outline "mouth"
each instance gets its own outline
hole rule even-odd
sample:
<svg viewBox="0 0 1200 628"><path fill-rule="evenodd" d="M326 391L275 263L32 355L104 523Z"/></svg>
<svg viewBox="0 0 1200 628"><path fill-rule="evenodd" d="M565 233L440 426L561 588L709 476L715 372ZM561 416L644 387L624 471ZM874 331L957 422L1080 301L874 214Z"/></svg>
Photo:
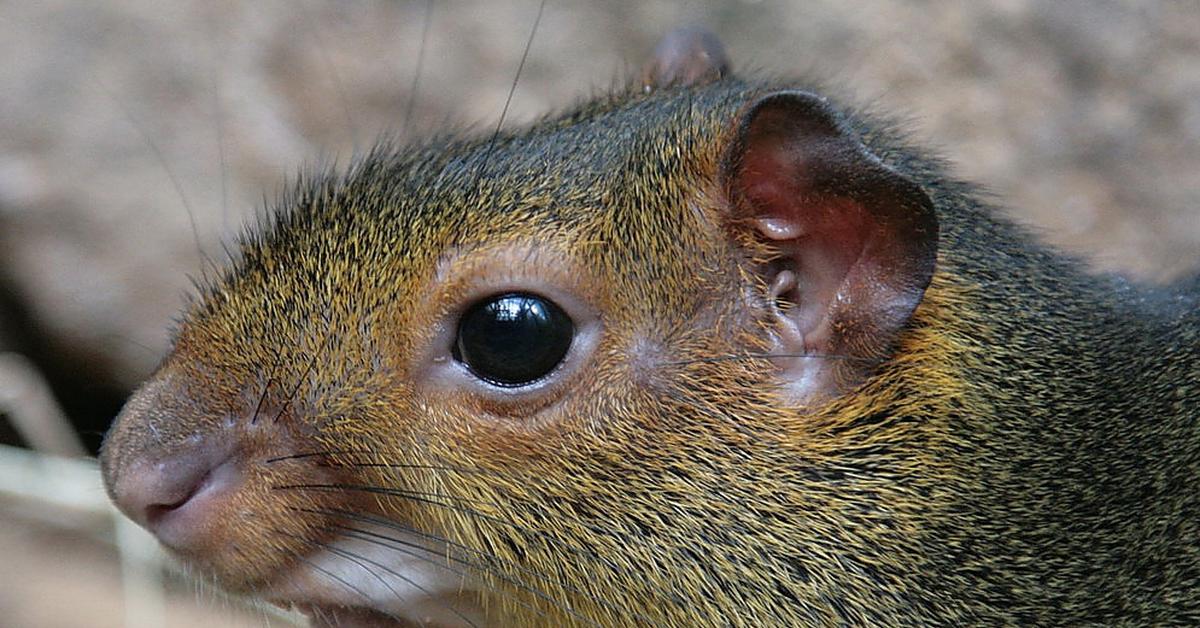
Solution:
<svg viewBox="0 0 1200 628"><path fill-rule="evenodd" d="M317 552L298 558L294 567L275 580L263 594L267 601L283 608L297 610L308 616L313 627L340 628L422 626L468 627L487 625L479 596L474 588L478 580L448 559L446 549L416 535L391 531L385 536L368 529L318 544Z"/></svg>
<svg viewBox="0 0 1200 628"><path fill-rule="evenodd" d="M315 628L401 628L415 626L446 627L474 627L487 625L480 611L472 612L464 610L450 610L448 606L431 607L428 600L424 605L414 605L405 609L400 617L389 612L363 607L351 607L296 603L290 603L283 607L298 611L308 617L310 627Z"/></svg>
<svg viewBox="0 0 1200 628"><path fill-rule="evenodd" d="M309 625L313 628L370 628L375 627L384 628L409 626L413 624L370 609L356 608L338 608L304 605L294 605L295 610L298 610L309 618ZM415 625L429 625L419 623Z"/></svg>

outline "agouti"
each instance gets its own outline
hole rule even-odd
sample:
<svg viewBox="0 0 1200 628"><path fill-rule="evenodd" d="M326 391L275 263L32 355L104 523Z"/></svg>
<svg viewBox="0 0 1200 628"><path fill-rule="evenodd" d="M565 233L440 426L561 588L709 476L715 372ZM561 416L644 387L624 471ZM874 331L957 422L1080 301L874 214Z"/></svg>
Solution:
<svg viewBox="0 0 1200 628"><path fill-rule="evenodd" d="M117 504L184 561L226 588L304 610L320 625L648 625L663 626L1195 624L1200 621L1200 320L1197 285L1153 289L1087 273L1079 263L1036 243L884 119L826 100L810 84L733 78L715 39L693 31L666 39L638 84L515 132L479 137L442 136L412 147L381 146L344 173L309 179L282 203L272 225L243 239L239 261L187 309L169 358L129 402L106 439L102 460L107 487Z"/></svg>

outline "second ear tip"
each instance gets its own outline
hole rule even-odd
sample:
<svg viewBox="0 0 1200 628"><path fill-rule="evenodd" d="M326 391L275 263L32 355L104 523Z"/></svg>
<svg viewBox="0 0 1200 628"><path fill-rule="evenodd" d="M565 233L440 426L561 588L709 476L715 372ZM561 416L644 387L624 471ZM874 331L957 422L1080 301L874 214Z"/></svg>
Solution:
<svg viewBox="0 0 1200 628"><path fill-rule="evenodd" d="M697 85L720 79L730 72L730 64L726 52L718 37L712 31L701 27L687 26L673 29L664 36L655 48L651 58L646 64L643 73L643 84L648 87L664 87L674 85Z"/></svg>
<svg viewBox="0 0 1200 628"><path fill-rule="evenodd" d="M692 25L686 25L671 29L661 39L655 50L670 46L679 47L689 47L698 46L702 48L720 51L723 56L723 46L715 33L711 30L702 26Z"/></svg>

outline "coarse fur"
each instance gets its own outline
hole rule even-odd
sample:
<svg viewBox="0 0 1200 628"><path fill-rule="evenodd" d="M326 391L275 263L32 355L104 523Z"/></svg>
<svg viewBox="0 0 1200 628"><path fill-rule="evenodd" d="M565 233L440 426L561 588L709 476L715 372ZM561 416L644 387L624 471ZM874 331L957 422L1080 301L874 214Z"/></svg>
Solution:
<svg viewBox="0 0 1200 628"><path fill-rule="evenodd" d="M1090 275L1075 261L1035 243L882 117L833 105L871 154L918 185L932 201L940 231L935 275L905 330L863 384L817 404L795 404L780 394L774 362L746 356L770 350L772 302L757 269L776 253L736 216L721 185L722 160L741 111L764 94L813 85L724 78L697 85L622 90L497 138L439 137L413 148L382 144L345 174L312 177L281 205L273 226L244 238L239 262L204 291L182 320L173 352L108 435L103 458L110 490L146 448L174 452L193 439L236 432L238 468L245 478L203 547L183 556L231 589L251 593L272 589L273 579L348 530L384 525L441 539L433 558L456 571L489 625L719 625L1194 624L1200 621L1200 365L1196 290L1137 287L1120 278ZM490 285L519 284L544 274L587 300L604 324L596 349L567 382L533 400L499 401L431 386L421 377L422 353L483 274Z"/></svg>

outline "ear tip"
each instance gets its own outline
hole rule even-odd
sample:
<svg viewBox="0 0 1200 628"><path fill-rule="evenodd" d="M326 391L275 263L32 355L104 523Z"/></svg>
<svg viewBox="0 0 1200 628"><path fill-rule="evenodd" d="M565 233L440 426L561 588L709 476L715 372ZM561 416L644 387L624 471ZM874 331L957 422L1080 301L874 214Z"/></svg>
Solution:
<svg viewBox="0 0 1200 628"><path fill-rule="evenodd" d="M658 50L670 47L689 46L694 43L698 43L718 49L722 48L719 39L712 30L698 25L682 25L671 29L664 34L656 48Z"/></svg>
<svg viewBox="0 0 1200 628"><path fill-rule="evenodd" d="M828 99L815 93L801 90L788 89L770 92L755 99L744 109L745 113L742 117L743 125L747 126L757 121L772 119L781 120L785 126L796 127L795 132L802 133L808 136L826 136L839 137L847 134L843 117L832 105Z"/></svg>
<svg viewBox="0 0 1200 628"><path fill-rule="evenodd" d="M699 85L722 78L730 73L730 62L718 37L708 29L692 26L685 26L672 29L659 41L642 73L642 85L648 89L679 85Z"/></svg>
<svg viewBox="0 0 1200 628"><path fill-rule="evenodd" d="M818 94L800 89L782 89L767 93L761 96L753 103L752 107L758 107L770 104L783 103L794 108L819 109L827 112L831 111L829 100Z"/></svg>

